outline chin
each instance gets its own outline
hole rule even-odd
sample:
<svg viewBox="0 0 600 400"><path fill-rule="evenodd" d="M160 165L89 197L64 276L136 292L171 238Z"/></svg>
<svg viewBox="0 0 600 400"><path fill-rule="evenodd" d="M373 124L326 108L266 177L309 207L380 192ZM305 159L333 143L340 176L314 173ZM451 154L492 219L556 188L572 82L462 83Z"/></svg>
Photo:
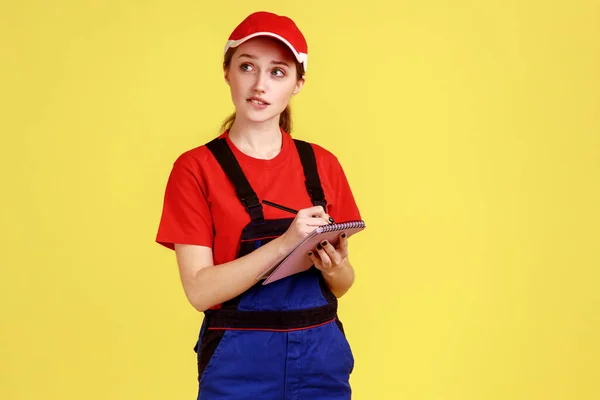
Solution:
<svg viewBox="0 0 600 400"><path fill-rule="evenodd" d="M271 120L275 118L278 118L279 114L280 113L276 113L252 112L244 112L243 114L243 118L248 121L250 122L257 123L263 123Z"/></svg>

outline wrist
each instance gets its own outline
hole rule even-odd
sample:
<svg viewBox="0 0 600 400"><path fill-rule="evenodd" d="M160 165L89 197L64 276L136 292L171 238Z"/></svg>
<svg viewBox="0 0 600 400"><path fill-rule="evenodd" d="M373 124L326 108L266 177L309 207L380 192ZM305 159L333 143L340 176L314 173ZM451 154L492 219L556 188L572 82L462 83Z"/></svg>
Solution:
<svg viewBox="0 0 600 400"><path fill-rule="evenodd" d="M271 243L277 248L277 251L278 257L283 257L287 255L292 249L286 242L284 235L282 235L278 237L274 239L273 239Z"/></svg>

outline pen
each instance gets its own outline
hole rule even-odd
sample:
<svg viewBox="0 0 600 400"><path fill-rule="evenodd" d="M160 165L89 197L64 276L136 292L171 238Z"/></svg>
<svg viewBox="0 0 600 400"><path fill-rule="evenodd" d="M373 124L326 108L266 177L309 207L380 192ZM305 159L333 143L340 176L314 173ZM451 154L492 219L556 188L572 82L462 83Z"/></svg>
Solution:
<svg viewBox="0 0 600 400"><path fill-rule="evenodd" d="M262 203L284 211L289 212L293 214L297 214L299 212L298 211L291 208L280 205L266 200L262 200ZM330 216L329 220L332 225L334 222L334 221Z"/></svg>
<svg viewBox="0 0 600 400"><path fill-rule="evenodd" d="M280 205L266 200L262 200L262 203L273 207L285 211L295 214L299 213L297 212L299 211Z"/></svg>

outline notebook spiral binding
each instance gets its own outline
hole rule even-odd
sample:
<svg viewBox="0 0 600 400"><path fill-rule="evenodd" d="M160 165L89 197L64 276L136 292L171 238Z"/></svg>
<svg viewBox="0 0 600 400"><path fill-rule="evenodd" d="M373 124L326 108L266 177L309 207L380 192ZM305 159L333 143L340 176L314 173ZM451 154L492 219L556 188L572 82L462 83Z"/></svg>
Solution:
<svg viewBox="0 0 600 400"><path fill-rule="evenodd" d="M365 228L365 221L350 221L348 222L321 226L316 230L320 233L336 231L355 228Z"/></svg>

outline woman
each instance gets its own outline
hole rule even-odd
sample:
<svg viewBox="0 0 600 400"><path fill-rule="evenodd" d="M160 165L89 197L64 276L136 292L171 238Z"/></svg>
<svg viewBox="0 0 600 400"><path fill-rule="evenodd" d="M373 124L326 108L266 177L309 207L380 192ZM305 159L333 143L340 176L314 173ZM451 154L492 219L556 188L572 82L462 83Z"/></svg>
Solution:
<svg viewBox="0 0 600 400"><path fill-rule="evenodd" d="M315 267L264 286L256 277L318 226L337 221L360 220L360 214L341 166L335 156L320 146L292 139L289 100L303 88L307 61L307 46L303 35L291 19L266 12L257 12L247 17L232 33L225 48L224 75L231 92L236 113L224 123L224 132L209 143L185 152L175 161L166 188L163 210L156 241L175 251L184 292L190 303L205 315L195 350L198 354L199 399L350 399L349 377L355 361L337 315L337 300L353 285L354 273L348 258L347 239L342 231L337 248L324 241L308 254ZM295 216L277 205L299 210Z"/></svg>

